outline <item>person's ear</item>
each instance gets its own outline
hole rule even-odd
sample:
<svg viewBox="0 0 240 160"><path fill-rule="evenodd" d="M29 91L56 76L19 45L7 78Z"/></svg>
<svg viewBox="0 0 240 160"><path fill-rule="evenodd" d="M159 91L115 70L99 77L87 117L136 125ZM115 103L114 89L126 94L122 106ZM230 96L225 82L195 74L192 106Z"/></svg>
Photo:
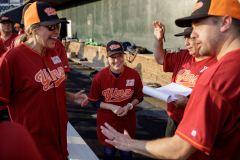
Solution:
<svg viewBox="0 0 240 160"><path fill-rule="evenodd" d="M226 16L223 16L221 20L222 22L222 24L220 30L222 32L224 32L228 31L232 23L232 17L228 15L224 15Z"/></svg>

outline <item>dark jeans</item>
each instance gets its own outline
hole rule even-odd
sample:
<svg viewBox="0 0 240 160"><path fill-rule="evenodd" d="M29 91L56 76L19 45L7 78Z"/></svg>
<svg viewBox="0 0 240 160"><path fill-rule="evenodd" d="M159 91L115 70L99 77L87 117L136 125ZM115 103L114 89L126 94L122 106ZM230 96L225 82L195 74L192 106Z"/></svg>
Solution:
<svg viewBox="0 0 240 160"><path fill-rule="evenodd" d="M165 137L171 137L175 135L175 132L179 124L179 123L175 121L170 117L169 116L167 123L166 132L165 133Z"/></svg>
<svg viewBox="0 0 240 160"><path fill-rule="evenodd" d="M104 146L104 153L103 160L113 160L115 159L115 155L116 149L115 147L109 148L111 147ZM121 160L132 160L132 152L128 152L119 150L119 152L121 156Z"/></svg>

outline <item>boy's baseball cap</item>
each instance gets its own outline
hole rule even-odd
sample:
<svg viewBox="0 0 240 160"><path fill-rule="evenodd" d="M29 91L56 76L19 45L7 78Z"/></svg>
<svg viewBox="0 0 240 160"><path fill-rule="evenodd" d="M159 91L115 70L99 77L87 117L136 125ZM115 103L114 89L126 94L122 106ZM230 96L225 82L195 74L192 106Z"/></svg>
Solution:
<svg viewBox="0 0 240 160"><path fill-rule="evenodd" d="M175 22L176 25L180 27L190 27L191 25L192 20L195 19L202 18L210 16L222 16L229 15L233 18L238 19L240 20L240 0L198 0L193 9L192 12L191 16L186 17L178 19Z"/></svg>
<svg viewBox="0 0 240 160"><path fill-rule="evenodd" d="M180 33L173 35L177 37L179 36L182 36L191 35L191 34L193 30L193 28L192 27L188 27L183 30L185 31Z"/></svg>
<svg viewBox="0 0 240 160"><path fill-rule="evenodd" d="M3 15L1 15L0 18L0 23L7 22L13 23L11 20L11 18L7 16Z"/></svg>
<svg viewBox="0 0 240 160"><path fill-rule="evenodd" d="M124 51L123 47L121 43L117 41L111 41L107 43L106 50L105 55L106 53L106 57L109 57L115 54L120 53L124 53Z"/></svg>
<svg viewBox="0 0 240 160"><path fill-rule="evenodd" d="M45 2L34 2L28 7L24 15L24 23L25 27L30 26L28 25L36 24L36 23L40 25L51 25L59 23L68 23L67 21L59 19L57 15L57 13L55 9L49 4Z"/></svg>

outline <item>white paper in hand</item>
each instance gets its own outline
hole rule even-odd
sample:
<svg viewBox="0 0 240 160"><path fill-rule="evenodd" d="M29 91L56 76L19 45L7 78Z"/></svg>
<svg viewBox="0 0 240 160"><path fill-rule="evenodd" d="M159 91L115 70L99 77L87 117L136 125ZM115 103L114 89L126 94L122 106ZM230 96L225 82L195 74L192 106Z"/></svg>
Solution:
<svg viewBox="0 0 240 160"><path fill-rule="evenodd" d="M150 87L146 86L143 87L143 93L148 95L159 99L167 102L171 102L180 99L178 98L173 95L178 94L185 96L191 95L192 89L175 83L170 83L170 84L163 87L161 87L154 89Z"/></svg>

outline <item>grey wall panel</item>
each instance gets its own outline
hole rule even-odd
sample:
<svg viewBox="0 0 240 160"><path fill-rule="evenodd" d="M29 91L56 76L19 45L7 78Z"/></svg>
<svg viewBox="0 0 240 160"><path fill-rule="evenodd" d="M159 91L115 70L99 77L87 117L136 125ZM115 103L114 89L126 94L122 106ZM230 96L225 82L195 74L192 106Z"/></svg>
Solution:
<svg viewBox="0 0 240 160"><path fill-rule="evenodd" d="M65 18L72 21L72 36L76 38L84 40L92 38L97 42L100 42L104 44L111 40L117 40L122 42L127 41L146 48L151 51L153 51L153 45L154 39L152 22L156 20L162 22L166 27L166 31L165 35L166 41L164 44L164 48L186 48L184 45L184 39L174 37L174 34L184 31L175 25L175 19L190 15L196 0L79 0L75 0L66 4L56 7L59 18ZM87 24L89 20L91 24Z"/></svg>

